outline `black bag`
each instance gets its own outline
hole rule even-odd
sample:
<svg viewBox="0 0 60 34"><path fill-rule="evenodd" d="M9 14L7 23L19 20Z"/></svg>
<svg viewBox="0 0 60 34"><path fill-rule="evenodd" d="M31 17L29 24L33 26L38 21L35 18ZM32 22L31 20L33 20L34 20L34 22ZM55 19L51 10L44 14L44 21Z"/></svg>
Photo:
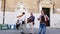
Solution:
<svg viewBox="0 0 60 34"><path fill-rule="evenodd" d="M28 18L27 21L27 23L29 23L33 22L33 26L35 24L34 21L31 21L33 20Z"/></svg>
<svg viewBox="0 0 60 34"><path fill-rule="evenodd" d="M27 19L27 23L29 23L33 21L31 20L33 19L29 18Z"/></svg>

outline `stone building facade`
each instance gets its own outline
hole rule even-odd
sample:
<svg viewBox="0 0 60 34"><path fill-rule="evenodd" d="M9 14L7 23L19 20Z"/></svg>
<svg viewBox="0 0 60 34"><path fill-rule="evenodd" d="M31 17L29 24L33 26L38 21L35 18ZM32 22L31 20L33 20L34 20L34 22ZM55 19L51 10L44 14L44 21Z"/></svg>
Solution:
<svg viewBox="0 0 60 34"><path fill-rule="evenodd" d="M29 12L33 12L38 13L39 11L39 4L41 1L45 1L43 0L6 0L5 9L5 11L9 11L14 12L15 10L16 7L17 9L17 4L21 2L23 2L23 3L25 6L29 11ZM50 0L48 1L52 1L53 5L54 5L54 9L55 11L59 9L60 9L60 0ZM0 0L1 2L1 7L2 9L0 10L3 10L4 4L4 0ZM58 13L59 13L59 12L58 11Z"/></svg>

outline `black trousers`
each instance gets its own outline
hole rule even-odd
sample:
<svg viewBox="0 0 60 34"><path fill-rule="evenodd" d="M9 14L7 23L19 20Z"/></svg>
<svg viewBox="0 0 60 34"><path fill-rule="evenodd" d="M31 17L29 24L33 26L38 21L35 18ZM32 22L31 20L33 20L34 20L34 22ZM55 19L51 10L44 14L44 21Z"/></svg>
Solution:
<svg viewBox="0 0 60 34"><path fill-rule="evenodd" d="M25 24L25 21L22 21L22 24Z"/></svg>
<svg viewBox="0 0 60 34"><path fill-rule="evenodd" d="M17 28L21 25L20 24L16 24L16 28L19 29Z"/></svg>

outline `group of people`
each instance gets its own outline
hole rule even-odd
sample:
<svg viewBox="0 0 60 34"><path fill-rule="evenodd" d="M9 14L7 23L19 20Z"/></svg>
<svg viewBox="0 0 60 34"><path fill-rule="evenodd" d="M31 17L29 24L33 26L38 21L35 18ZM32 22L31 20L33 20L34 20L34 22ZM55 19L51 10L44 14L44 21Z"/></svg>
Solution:
<svg viewBox="0 0 60 34"><path fill-rule="evenodd" d="M25 12L22 12L22 15L17 16L17 18L20 18L17 20L16 27L18 29L19 26L20 26L20 23L22 24L22 29L23 29L23 31L21 33L24 34L24 32L23 31L24 31L24 28L23 28L28 22L30 26L30 33L29 34L34 34L34 30L33 27L35 23L34 22L35 21L35 17L32 12L30 13L30 17L26 19L26 15L25 15ZM46 23L45 23L46 21L49 20L48 16L45 13L43 10L41 11L41 15L39 16L39 18L37 18L38 21L40 21L40 25L39 25L39 31L38 31L38 34L41 34L43 30L43 34L46 34ZM23 17L21 18L21 17ZM27 20L27 21L26 21ZM20 22L21 21L21 22Z"/></svg>

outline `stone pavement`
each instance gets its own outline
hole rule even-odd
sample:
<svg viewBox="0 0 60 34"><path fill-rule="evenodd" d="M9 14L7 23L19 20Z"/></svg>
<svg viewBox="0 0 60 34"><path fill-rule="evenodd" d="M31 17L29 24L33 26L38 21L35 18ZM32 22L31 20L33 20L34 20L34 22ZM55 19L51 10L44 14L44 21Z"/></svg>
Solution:
<svg viewBox="0 0 60 34"><path fill-rule="evenodd" d="M21 31L23 30L0 30L0 34L21 34ZM60 29L57 29L47 28L46 34L60 34ZM34 28L34 34L38 34L38 29ZM29 29L25 29L27 30L24 30L25 34L29 34Z"/></svg>

